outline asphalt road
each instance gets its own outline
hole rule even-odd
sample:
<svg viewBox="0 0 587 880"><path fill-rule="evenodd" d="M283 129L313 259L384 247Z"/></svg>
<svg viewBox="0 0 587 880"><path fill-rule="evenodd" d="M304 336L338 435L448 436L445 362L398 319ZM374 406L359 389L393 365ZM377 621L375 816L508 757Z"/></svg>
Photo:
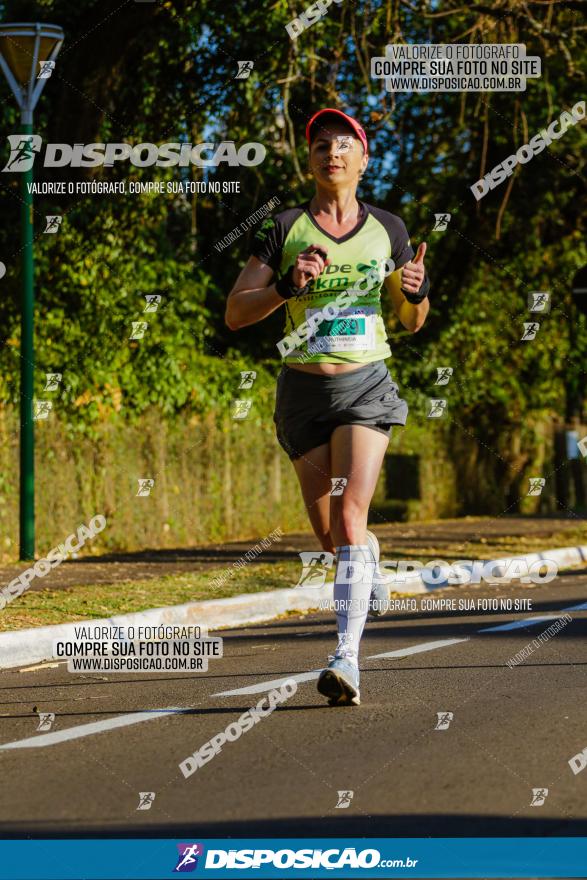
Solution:
<svg viewBox="0 0 587 880"><path fill-rule="evenodd" d="M587 835L587 769L574 775L568 761L587 746L587 702L584 695L587 654L587 571L562 575L546 587L462 588L434 594L434 598L511 598L533 603L525 612L437 611L396 612L369 624L362 645L362 706L355 708L328 708L316 690L314 678L334 645L332 616L327 613L301 616L224 632L224 658L211 661L208 673L71 674L64 665L0 673L0 830L2 835L63 836L87 835L239 837ZM302 676L296 694L186 780L177 765L257 702L273 684L292 675ZM513 669L506 664L568 608L573 620ZM56 714L50 732L37 731L40 712ZM137 810L140 792L156 793L149 809ZM549 789L543 804L531 806L532 789ZM447 729L437 731L438 713L454 713ZM353 791L349 807L337 807L338 791Z"/></svg>

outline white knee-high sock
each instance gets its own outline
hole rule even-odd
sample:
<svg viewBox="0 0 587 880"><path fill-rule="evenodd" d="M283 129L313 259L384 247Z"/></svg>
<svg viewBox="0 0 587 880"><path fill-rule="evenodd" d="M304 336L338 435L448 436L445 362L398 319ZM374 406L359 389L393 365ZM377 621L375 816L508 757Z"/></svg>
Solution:
<svg viewBox="0 0 587 880"><path fill-rule="evenodd" d="M338 650L350 651L358 658L359 644L367 616L375 566L375 560L369 547L365 545L347 545L336 547L337 555L337 563L333 595L336 614L339 643Z"/></svg>

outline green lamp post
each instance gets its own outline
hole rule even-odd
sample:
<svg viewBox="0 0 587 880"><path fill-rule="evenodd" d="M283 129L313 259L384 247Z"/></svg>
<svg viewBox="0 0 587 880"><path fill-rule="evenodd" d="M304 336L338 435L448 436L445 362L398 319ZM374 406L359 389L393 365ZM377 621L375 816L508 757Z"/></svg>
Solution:
<svg viewBox="0 0 587 880"><path fill-rule="evenodd" d="M64 37L62 29L55 25L36 23L0 24L0 65L21 110L20 137L6 169L10 170L10 164L25 166L21 173L22 302L21 319L20 452L20 558L24 560L34 559L35 541L34 496L34 433L33 410L34 376L34 317L33 240L33 199L30 185L33 180L32 160L33 156L33 111L50 74Z"/></svg>

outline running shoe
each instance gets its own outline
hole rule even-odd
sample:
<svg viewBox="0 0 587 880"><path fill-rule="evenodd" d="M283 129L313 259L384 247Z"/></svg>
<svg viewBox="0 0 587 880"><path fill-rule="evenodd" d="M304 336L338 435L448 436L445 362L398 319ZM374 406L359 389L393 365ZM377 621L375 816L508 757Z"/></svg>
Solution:
<svg viewBox="0 0 587 880"><path fill-rule="evenodd" d="M329 699L329 706L360 705L359 678L359 673L357 657L355 653L349 650L343 650L330 657L328 667L321 672L317 685L318 691Z"/></svg>
<svg viewBox="0 0 587 880"><path fill-rule="evenodd" d="M367 539L367 543L375 559L375 566L372 589L370 594L369 613L373 616L378 617L383 615L389 609L389 586L384 580L383 574L379 568L379 564L380 552L378 539L373 532L367 530L366 535Z"/></svg>

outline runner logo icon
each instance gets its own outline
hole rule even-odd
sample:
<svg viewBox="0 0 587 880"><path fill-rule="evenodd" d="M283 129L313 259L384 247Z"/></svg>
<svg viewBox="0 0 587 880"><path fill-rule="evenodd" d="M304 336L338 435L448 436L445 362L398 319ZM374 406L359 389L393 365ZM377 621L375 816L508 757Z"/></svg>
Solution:
<svg viewBox="0 0 587 880"><path fill-rule="evenodd" d="M204 849L202 844L196 843L177 843L178 855L178 861L173 872L192 872L196 869L198 862L198 857L203 855Z"/></svg>
<svg viewBox="0 0 587 880"><path fill-rule="evenodd" d="M432 231L444 231L447 229L451 219L451 213L439 214L435 214L435 223Z"/></svg>
<svg viewBox="0 0 587 880"><path fill-rule="evenodd" d="M347 790L345 791L338 791L338 801L335 808L338 809L344 809L349 807L354 794L354 790Z"/></svg>
<svg viewBox="0 0 587 880"><path fill-rule="evenodd" d="M530 312L540 312L545 313L550 311L550 292L542 291L536 291L528 293L528 303Z"/></svg>
<svg viewBox="0 0 587 880"><path fill-rule="evenodd" d="M545 802L545 800L549 793L549 789L545 788L532 788L532 798L530 806L542 806Z"/></svg>
<svg viewBox="0 0 587 880"><path fill-rule="evenodd" d="M156 792L139 792L139 803L136 809L141 811L150 810L156 796Z"/></svg>
<svg viewBox="0 0 587 880"><path fill-rule="evenodd" d="M453 373L453 367L437 367L437 378L434 384L437 385L446 385L448 384Z"/></svg>
<svg viewBox="0 0 587 880"><path fill-rule="evenodd" d="M312 587L317 588L322 586L325 582L329 569L332 565L334 558L334 554L325 551L320 553L309 551L303 551L299 553L302 562L303 569L296 587Z"/></svg>
<svg viewBox="0 0 587 880"><path fill-rule="evenodd" d="M450 724L454 717L454 713L450 712L437 712L437 722L435 730L445 730L449 728Z"/></svg>
<svg viewBox="0 0 587 880"><path fill-rule="evenodd" d="M55 713L43 713L39 712L39 726L37 727L37 731L48 731L50 730L55 719Z"/></svg>
<svg viewBox="0 0 587 880"><path fill-rule="evenodd" d="M18 134L8 136L11 153L6 165L2 170L20 172L29 171L33 166L35 154L39 152L42 144L42 138L38 135L26 135Z"/></svg>

